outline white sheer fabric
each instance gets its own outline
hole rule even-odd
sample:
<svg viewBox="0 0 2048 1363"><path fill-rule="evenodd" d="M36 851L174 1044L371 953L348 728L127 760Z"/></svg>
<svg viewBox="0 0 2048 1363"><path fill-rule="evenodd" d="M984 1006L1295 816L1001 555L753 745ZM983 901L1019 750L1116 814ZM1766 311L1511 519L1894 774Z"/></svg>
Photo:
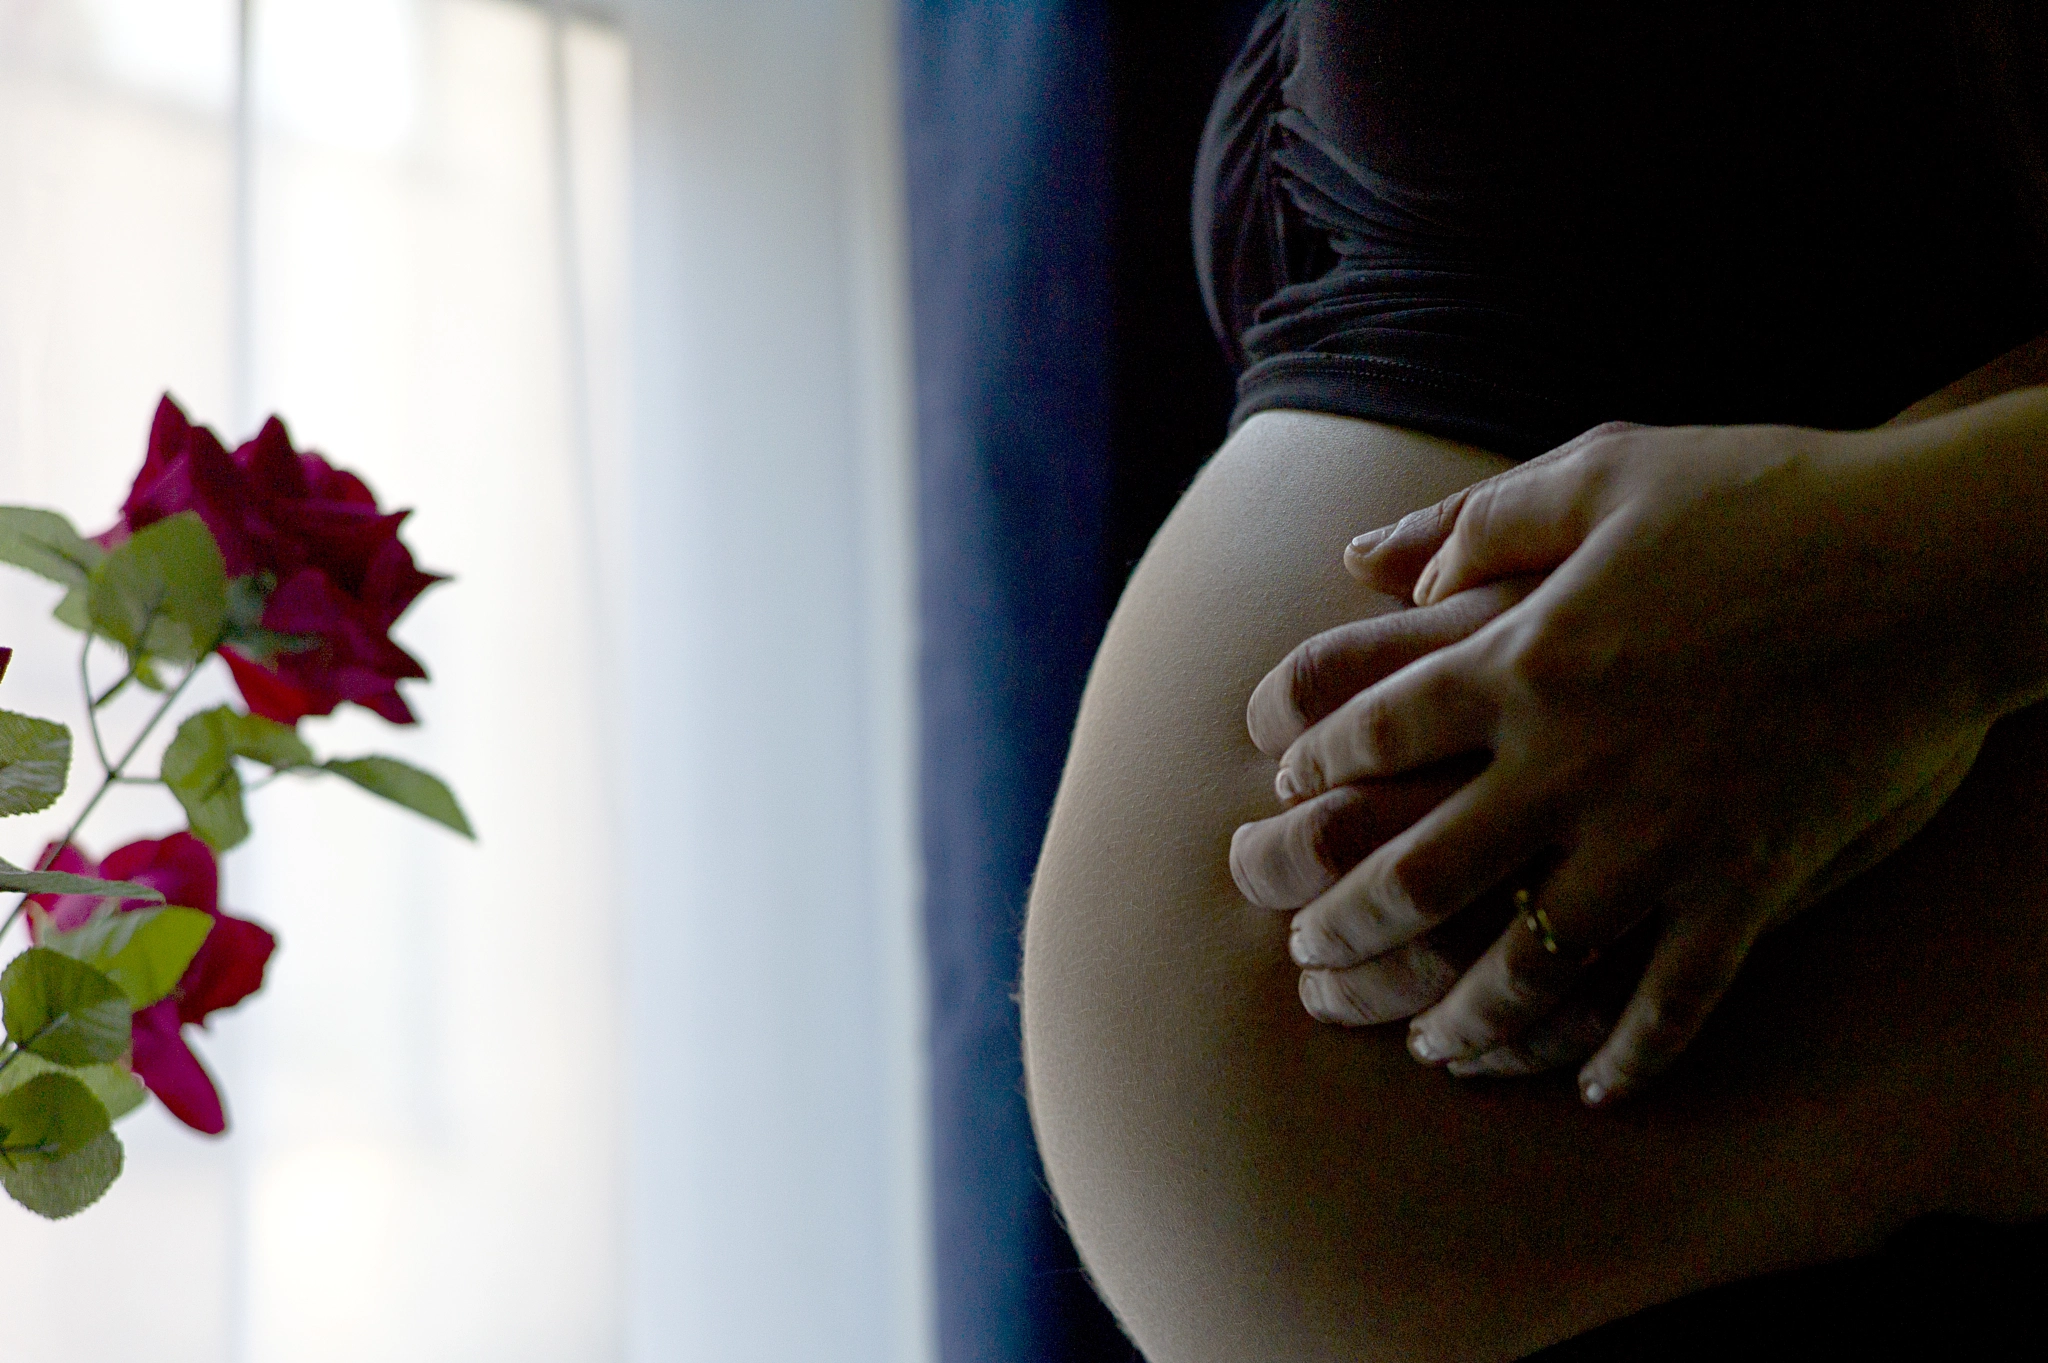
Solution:
<svg viewBox="0 0 2048 1363"><path fill-rule="evenodd" d="M191 1135L153 1108L123 1124L130 1170L100 1207L55 1226L0 1205L0 1256L11 1268L0 1356L37 1363L592 1360L618 1356L622 1339L620 892L602 716L614 703L593 545L604 532L590 464L618 465L624 418L628 59L616 32L502 0L262 0L250 7L251 138L237 157L238 5L231 0L0 0L0 501L61 506L88 530L108 523L138 462L157 391L166 387L232 441L274 408L302 442L363 473L387 503L419 508L406 533L422 565L457 577L420 600L399 631L435 676L410 694L423 726L403 732L359 713L305 726L322 752L390 751L445 774L462 796L482 839L475 847L355 792L287 779L251 798L258 838L226 859L224 904L273 927L282 941L265 990L199 1041L228 1098L233 1130L221 1143ZM0 574L0 640L17 649L0 705L79 723L73 637L47 622L54 589L11 570ZM93 851L178 826L177 809L157 792L124 790L88 830ZM51 815L0 823L0 855L23 861L62 821ZM111 728L126 733L146 707L137 696L112 706ZM82 746L64 814L96 775Z"/></svg>

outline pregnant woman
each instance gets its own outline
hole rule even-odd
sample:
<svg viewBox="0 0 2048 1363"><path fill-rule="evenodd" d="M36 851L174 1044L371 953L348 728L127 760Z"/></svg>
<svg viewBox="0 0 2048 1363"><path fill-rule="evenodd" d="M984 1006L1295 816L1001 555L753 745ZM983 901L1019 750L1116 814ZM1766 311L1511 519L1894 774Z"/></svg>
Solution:
<svg viewBox="0 0 2048 1363"><path fill-rule="evenodd" d="M1906 3L1680 4L1281 0L1266 10L1217 98L1196 187L1198 259L1219 333L1242 369L1236 427L1154 542L1123 596L1090 679L1029 907L1022 995L1031 1104L1051 1183L1091 1275L1150 1363L1509 1359L1634 1335L1617 1357L1682 1358L1705 1337L1734 1339L1759 1281L1893 1316L1835 1320L1825 1339L1937 1337L1962 1357L1983 1313L1928 1290L1840 1295L1887 1272L1880 1248L1942 1225L1942 1263L2037 1263L2048 1202L2048 724L2026 706L2048 694L2048 397L2047 182L2048 39L2027 5ZM2013 1357L2042 1354L2040 1314L2021 1298L2009 1315L2037 1335Z"/></svg>

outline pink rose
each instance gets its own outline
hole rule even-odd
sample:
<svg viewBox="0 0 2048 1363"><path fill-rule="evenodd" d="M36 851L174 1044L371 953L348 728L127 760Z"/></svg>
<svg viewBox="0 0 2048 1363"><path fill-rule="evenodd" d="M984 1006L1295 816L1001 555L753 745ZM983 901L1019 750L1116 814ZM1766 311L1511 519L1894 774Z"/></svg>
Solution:
<svg viewBox="0 0 2048 1363"><path fill-rule="evenodd" d="M110 547L157 520L190 509L199 515L220 547L229 577L262 576L273 584L260 621L263 629L311 641L311 647L259 657L228 644L221 650L251 711L289 725L306 714L329 714L343 700L361 704L397 724L415 719L395 686L398 679L426 677L421 665L388 637L392 625L417 596L440 577L420 571L398 533L409 512L382 513L363 481L311 452L295 451L283 423L272 416L256 437L229 454L209 428L193 425L167 393L155 414L146 458L117 524L99 538Z"/></svg>
<svg viewBox="0 0 2048 1363"><path fill-rule="evenodd" d="M213 927L170 996L133 1014L131 1065L136 1076L184 1123L207 1134L221 1134L227 1124L216 1086L182 1036L183 1025L203 1025L211 1013L235 1005L261 987L265 968L275 946L275 937L260 925L222 913L218 907L218 870L212 849L186 832L160 839L138 841L117 849L96 865L71 844L36 863L49 869L142 883L161 891L169 904L200 910L214 917ZM89 896L36 895L29 898L47 917L30 916L32 937L45 926L58 932L77 928L89 918L99 900ZM120 904L123 912L149 907L146 901L132 900Z"/></svg>

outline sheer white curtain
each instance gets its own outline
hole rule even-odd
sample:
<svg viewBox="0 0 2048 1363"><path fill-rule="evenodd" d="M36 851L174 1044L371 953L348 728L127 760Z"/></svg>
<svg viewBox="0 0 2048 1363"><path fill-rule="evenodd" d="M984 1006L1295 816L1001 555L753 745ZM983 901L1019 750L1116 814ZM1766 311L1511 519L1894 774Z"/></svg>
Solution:
<svg viewBox="0 0 2048 1363"><path fill-rule="evenodd" d="M629 1358L747 1363L924 1363L934 1352L923 1137L925 1097L915 820L913 520L895 6L887 0L627 0L634 51L634 425L627 849L633 1170L630 1201Z"/></svg>
<svg viewBox="0 0 2048 1363"><path fill-rule="evenodd" d="M0 0L0 502L59 506L90 531L112 519L164 387L232 441L277 409L301 442L364 474L386 503L418 508L406 534L423 566L456 576L421 599L398 632L435 675L409 694L423 725L404 732L357 713L306 726L323 752L391 751L447 776L481 835L474 847L351 791L286 780L251 798L258 838L226 859L223 904L278 931L269 986L199 1040L231 1106L227 1140L197 1138L152 1108L123 1124L130 1169L101 1206L54 1226L0 1203L0 1258L10 1269L0 1357L33 1363L671 1360L921 1360L930 1349L913 802L911 508L892 7L888 0L635 0L620 14L517 0ZM17 650L0 705L79 723L73 636L49 623L50 586L0 571L0 641ZM88 831L93 851L178 826L166 797L122 789ZM0 855L21 862L82 798L89 758L58 811L0 823ZM111 707L117 731L140 721L137 697Z"/></svg>

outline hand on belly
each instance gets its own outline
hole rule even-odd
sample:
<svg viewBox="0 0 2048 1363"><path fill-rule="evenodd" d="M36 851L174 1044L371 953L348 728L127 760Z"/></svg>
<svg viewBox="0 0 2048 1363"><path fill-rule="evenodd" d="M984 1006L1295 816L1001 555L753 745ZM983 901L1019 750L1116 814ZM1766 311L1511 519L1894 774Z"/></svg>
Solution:
<svg viewBox="0 0 2048 1363"><path fill-rule="evenodd" d="M1290 942L1306 1007L1320 1019L1365 1026L1415 1014L1409 1041L1417 1058L1467 1074L1517 1074L1592 1057L1579 1074L1586 1102L1608 1102L1665 1069L1697 1033L1761 932L1893 850L1926 823L1967 774L1995 714L1967 666L1981 646L1967 631L1930 632L1926 623L1946 584L1868 571L1876 546L1897 535L1890 506L1860 498L1882 460L1910 466L1932 427L1851 436L1773 428L1673 431L1609 427L1353 543L1348 566L1379 588L1413 592L1418 608L1351 624L1308 641L1259 684L1247 718L1254 741L1281 763L1275 786L1288 811L1238 830L1231 865L1251 901L1297 913ZM1632 934L1630 998L1616 1025L1588 993L1589 967ZM1511 921L1482 953L1450 929L1505 904Z"/></svg>

